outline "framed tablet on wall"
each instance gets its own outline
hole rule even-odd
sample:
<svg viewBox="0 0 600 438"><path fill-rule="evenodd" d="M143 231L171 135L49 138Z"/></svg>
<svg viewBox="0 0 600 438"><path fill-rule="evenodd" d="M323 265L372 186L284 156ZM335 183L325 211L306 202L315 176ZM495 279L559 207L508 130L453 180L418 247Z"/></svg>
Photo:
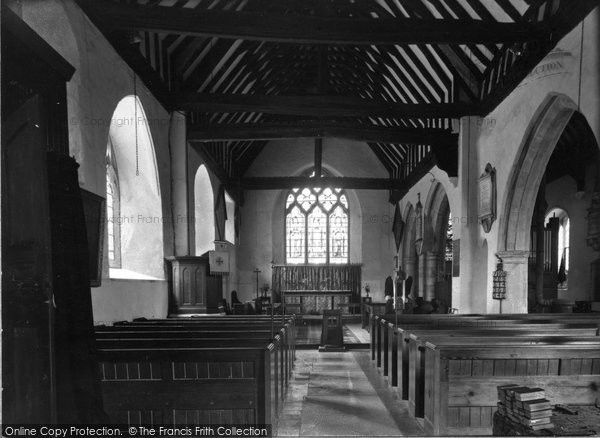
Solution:
<svg viewBox="0 0 600 438"><path fill-rule="evenodd" d="M478 218L485 232L488 233L496 217L496 170L488 163L483 173L478 180Z"/></svg>

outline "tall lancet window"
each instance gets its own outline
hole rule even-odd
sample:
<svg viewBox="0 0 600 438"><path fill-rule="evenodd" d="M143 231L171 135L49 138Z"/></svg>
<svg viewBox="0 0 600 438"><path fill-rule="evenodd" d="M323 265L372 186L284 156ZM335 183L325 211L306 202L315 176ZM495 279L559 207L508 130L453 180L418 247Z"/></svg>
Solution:
<svg viewBox="0 0 600 438"><path fill-rule="evenodd" d="M349 262L349 213L347 196L341 188L328 188L307 187L292 189L287 197L285 214L286 218L285 223L286 263L293 264L343 264Z"/></svg>

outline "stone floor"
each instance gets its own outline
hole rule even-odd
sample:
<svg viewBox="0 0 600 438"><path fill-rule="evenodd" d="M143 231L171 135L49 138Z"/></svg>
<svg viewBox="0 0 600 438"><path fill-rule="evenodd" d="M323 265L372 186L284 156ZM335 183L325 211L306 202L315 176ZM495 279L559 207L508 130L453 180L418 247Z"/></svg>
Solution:
<svg viewBox="0 0 600 438"><path fill-rule="evenodd" d="M321 336L322 329L321 320L313 320L309 321L303 321L296 329L296 340L298 348L304 348L307 346L311 348L319 345ZM370 340L370 334L365 329L361 328L361 322L344 322L344 343L348 345L369 344Z"/></svg>
<svg viewBox="0 0 600 438"><path fill-rule="evenodd" d="M396 394L372 365L369 350L354 350L341 353L325 352L321 353L311 350L298 350L294 374L278 425L278 436L423 436L422 429L418 422L409 415L406 401L399 400Z"/></svg>

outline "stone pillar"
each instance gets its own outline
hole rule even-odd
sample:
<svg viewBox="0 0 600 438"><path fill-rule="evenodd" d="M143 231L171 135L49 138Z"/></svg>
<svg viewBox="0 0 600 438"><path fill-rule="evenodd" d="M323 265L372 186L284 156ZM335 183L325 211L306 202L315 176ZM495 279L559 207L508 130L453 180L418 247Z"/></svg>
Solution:
<svg viewBox="0 0 600 438"><path fill-rule="evenodd" d="M425 272L424 295L424 299L427 301L431 301L435 296L435 283L437 279L437 275L439 258L439 254L432 252L427 252L425 256Z"/></svg>
<svg viewBox="0 0 600 438"><path fill-rule="evenodd" d="M424 251L419 257L418 262L419 263L418 270L418 293L414 295L415 299L418 295L420 297L424 297L425 293L426 275L426 255Z"/></svg>
<svg viewBox="0 0 600 438"><path fill-rule="evenodd" d="M189 227L193 225L188 207L187 166L187 149L186 126L186 118L184 113L180 112L173 112L171 115L170 135L169 139L171 151L172 207L174 220L173 225L175 247L173 255L177 256L190 255L189 238Z"/></svg>
<svg viewBox="0 0 600 438"><path fill-rule="evenodd" d="M529 251L521 250L500 251L496 254L503 260L503 269L507 272L506 283L506 299L500 303L501 313L528 313L528 263Z"/></svg>
<svg viewBox="0 0 600 438"><path fill-rule="evenodd" d="M407 276L412 278L411 295L413 297L417 297L414 293L417 281L415 269L415 265L416 261L415 257L405 257L403 259L402 266Z"/></svg>

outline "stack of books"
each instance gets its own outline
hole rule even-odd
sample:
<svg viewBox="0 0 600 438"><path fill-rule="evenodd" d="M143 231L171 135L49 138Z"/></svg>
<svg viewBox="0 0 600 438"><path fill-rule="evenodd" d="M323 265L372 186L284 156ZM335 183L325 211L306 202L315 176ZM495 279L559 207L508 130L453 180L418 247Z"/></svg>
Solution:
<svg viewBox="0 0 600 438"><path fill-rule="evenodd" d="M545 396L545 391L540 388L531 388L512 384L512 385L497 386L499 399L498 406L498 412L515 422L535 431L554 427L551 422L552 410L552 406Z"/></svg>

